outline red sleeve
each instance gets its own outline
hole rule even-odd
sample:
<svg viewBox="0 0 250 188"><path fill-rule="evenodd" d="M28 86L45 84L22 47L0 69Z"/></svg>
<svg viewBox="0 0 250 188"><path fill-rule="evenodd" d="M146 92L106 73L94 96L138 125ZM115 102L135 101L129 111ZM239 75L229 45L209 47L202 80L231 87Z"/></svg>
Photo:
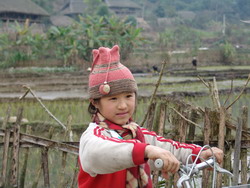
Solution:
<svg viewBox="0 0 250 188"><path fill-rule="evenodd" d="M198 155L198 154L202 148L200 147L196 147L198 148L194 148L192 152L192 154L197 155ZM192 156L193 163L195 161L196 157L197 156ZM198 158L197 163L200 163L202 161L199 159Z"/></svg>
<svg viewBox="0 0 250 188"><path fill-rule="evenodd" d="M144 156L145 150L145 149L148 144L144 143L135 143L134 146L132 153L132 155L133 161L135 165L139 165L145 163L147 161Z"/></svg>

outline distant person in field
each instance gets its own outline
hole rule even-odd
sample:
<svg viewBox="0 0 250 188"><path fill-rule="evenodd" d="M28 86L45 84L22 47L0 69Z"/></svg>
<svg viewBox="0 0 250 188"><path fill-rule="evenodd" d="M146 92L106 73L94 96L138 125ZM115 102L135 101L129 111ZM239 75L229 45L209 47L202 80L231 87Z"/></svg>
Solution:
<svg viewBox="0 0 250 188"><path fill-rule="evenodd" d="M158 136L153 132L146 129L137 124L133 119L133 115L135 111L137 102L137 84L130 70L120 62L119 46L115 45L112 49L104 47L93 50L93 63L89 78L89 96L90 102L88 110L92 117L92 121L82 135L80 139L79 154L79 159L80 169L78 179L78 188L153 188L151 172L150 160L162 159L164 163L162 170L162 175L168 179L168 173L177 173L181 162L185 163L190 154L197 155L201 149L199 145L181 143ZM214 154L220 163L223 159L223 151L213 146L212 150L205 150L201 152L201 157L206 159ZM191 156L189 163L194 162Z"/></svg>
<svg viewBox="0 0 250 188"><path fill-rule="evenodd" d="M155 65L152 66L153 70L154 73L159 73L159 70L157 66Z"/></svg>
<svg viewBox="0 0 250 188"><path fill-rule="evenodd" d="M195 57L193 57L192 62L193 67L196 69L197 69L197 58Z"/></svg>

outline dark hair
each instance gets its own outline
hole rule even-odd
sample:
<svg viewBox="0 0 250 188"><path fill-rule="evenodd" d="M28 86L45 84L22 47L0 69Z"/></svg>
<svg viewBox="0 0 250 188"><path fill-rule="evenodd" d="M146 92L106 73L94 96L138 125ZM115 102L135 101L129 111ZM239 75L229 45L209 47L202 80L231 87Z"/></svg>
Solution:
<svg viewBox="0 0 250 188"><path fill-rule="evenodd" d="M91 101L88 107L88 112L92 115L96 113L97 111L97 109L92 103ZM94 100L94 103L98 103L100 100L100 98L96 99L92 99Z"/></svg>

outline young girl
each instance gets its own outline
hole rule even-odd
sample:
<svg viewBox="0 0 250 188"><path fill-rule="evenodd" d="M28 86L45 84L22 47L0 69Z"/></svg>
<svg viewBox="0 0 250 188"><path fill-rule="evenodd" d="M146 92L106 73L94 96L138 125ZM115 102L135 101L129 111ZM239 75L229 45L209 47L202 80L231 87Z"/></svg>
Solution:
<svg viewBox="0 0 250 188"><path fill-rule="evenodd" d="M136 104L137 85L133 76L129 69L120 63L119 47L116 44L112 49L101 47L97 50L93 50L93 63L91 72L89 78L89 88L90 102L89 111L93 116L93 120L85 132L81 135L79 152L80 170L78 180L78 186L81 188L123 188L127 187L132 188L152 188L152 183L150 173L154 166L149 164L158 158L164 160L164 166L162 170L163 177L167 178L169 173L176 173L180 165L180 161L184 163L190 154L196 154L200 151L201 147L193 144L188 144L176 142L159 136L136 124L132 119ZM223 152L217 148L211 148L219 163L223 161ZM206 158L212 156L211 150L206 150L201 153L201 157Z"/></svg>

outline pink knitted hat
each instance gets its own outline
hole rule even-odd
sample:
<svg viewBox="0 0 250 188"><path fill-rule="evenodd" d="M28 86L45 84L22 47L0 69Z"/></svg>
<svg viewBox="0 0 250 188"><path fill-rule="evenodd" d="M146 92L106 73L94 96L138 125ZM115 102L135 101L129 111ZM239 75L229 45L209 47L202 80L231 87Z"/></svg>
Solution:
<svg viewBox="0 0 250 188"><path fill-rule="evenodd" d="M92 51L93 57L93 62L91 72L89 76L89 94L90 98L95 99L100 98L104 96L108 96L125 92L137 92L137 85L133 76L129 69L120 63L119 45L115 45L112 49L101 47Z"/></svg>

